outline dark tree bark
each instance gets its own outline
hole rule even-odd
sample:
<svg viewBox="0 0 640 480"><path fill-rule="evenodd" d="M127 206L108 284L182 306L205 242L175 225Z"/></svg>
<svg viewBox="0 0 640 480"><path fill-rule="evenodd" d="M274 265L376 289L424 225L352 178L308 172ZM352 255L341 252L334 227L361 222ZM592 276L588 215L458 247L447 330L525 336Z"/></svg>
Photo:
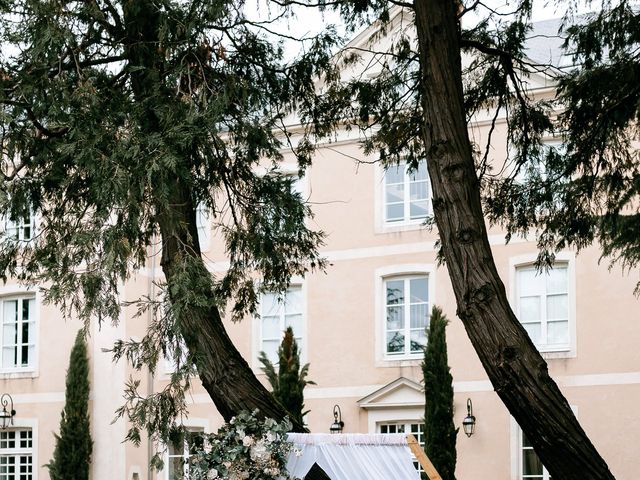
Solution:
<svg viewBox="0 0 640 480"><path fill-rule="evenodd" d="M432 183L434 213L458 307L458 314L497 393L525 433L553 478L565 480L605 480L614 478L573 414L568 403L549 374L546 364L510 308L503 284L498 275L489 244L481 205L479 185L475 171L464 112L459 39L459 27L456 14L458 2L451 0L415 0L415 11L420 57L424 115L423 135L428 151L428 168Z"/></svg>

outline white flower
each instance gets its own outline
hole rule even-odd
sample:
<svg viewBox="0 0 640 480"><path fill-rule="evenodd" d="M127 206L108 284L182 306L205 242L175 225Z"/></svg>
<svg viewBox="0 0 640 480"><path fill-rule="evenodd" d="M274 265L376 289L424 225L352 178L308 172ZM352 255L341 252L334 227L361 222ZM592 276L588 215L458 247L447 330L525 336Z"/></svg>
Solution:
<svg viewBox="0 0 640 480"><path fill-rule="evenodd" d="M266 468L264 469L264 473L271 476L275 476L279 475L280 471L278 468L273 467L271 468Z"/></svg>
<svg viewBox="0 0 640 480"><path fill-rule="evenodd" d="M206 475L207 480L212 480L218 478L218 472L216 469L212 469L208 471L207 476Z"/></svg>
<svg viewBox="0 0 640 480"><path fill-rule="evenodd" d="M254 440L252 436L245 435L242 441L242 442L245 447L246 447L250 446L254 444Z"/></svg>
<svg viewBox="0 0 640 480"><path fill-rule="evenodd" d="M293 451L296 457L298 457L302 456L303 453L301 449L297 448L294 447Z"/></svg>
<svg viewBox="0 0 640 480"><path fill-rule="evenodd" d="M262 440L259 440L255 445L251 447L250 454L251 459L255 461L264 463L270 459L270 454L267 449L266 446Z"/></svg>
<svg viewBox="0 0 640 480"><path fill-rule="evenodd" d="M224 464L223 465L228 469L231 467L232 463L230 461L226 461L222 463Z"/></svg>
<svg viewBox="0 0 640 480"><path fill-rule="evenodd" d="M274 442L276 440L276 436L271 432L267 432L266 436L265 434L266 441L270 443Z"/></svg>
<svg viewBox="0 0 640 480"><path fill-rule="evenodd" d="M236 417L234 416L230 419L229 423L232 424L234 424L236 420Z"/></svg>

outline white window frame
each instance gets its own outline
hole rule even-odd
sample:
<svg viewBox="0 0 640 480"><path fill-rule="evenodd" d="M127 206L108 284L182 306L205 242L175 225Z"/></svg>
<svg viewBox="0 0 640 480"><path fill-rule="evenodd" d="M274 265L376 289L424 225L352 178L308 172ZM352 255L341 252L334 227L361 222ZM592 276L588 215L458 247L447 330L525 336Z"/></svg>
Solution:
<svg viewBox="0 0 640 480"><path fill-rule="evenodd" d="M569 340L568 344L556 345L541 344L536 346L544 358L573 358L577 356L576 327L576 285L575 262L575 252L558 252L555 257L555 263L565 266L567 270L567 288L568 328L568 334ZM510 258L509 279L509 295L510 303L515 314L518 316L519 306L519 288L517 284L517 270L520 268L525 268L533 266L537 257L537 253L531 253ZM544 275L544 271L539 274Z"/></svg>
<svg viewBox="0 0 640 480"><path fill-rule="evenodd" d="M33 318L32 322L33 328L31 333L34 345L32 362L26 366L5 366L3 363L3 357L0 353L0 378L32 378L38 376L39 342L40 315L41 295L39 289L33 290L21 285L9 285L0 288L0 350L2 350L4 345L4 302L19 299L34 299L34 307L32 312Z"/></svg>
<svg viewBox="0 0 640 480"><path fill-rule="evenodd" d="M4 216L2 228L6 235L5 239L15 242L22 242L26 243L32 241L36 236L36 214L30 209L29 216L29 221L28 225L30 229L30 237L25 239L24 236L24 229L27 225L23 217L16 221L10 219L9 215ZM10 235L9 230L15 230L16 236Z"/></svg>
<svg viewBox="0 0 640 480"><path fill-rule="evenodd" d="M193 418L189 419L184 419L181 425L189 431L196 433L202 433L206 434L210 433L210 424L209 420L200 418ZM168 467L170 458L169 452L170 446L166 444L166 448L164 456L164 463L165 467L162 471L162 480L169 480L170 471ZM171 457L179 457L185 459L189 459L190 455L186 438L183 447L183 455L172 455ZM183 474L187 474L188 470L188 462L185 462L183 470Z"/></svg>
<svg viewBox="0 0 640 480"><path fill-rule="evenodd" d="M419 365L423 358L423 352L396 354L387 354L386 349L386 281L398 277L409 277L426 276L428 280L428 311L430 316L432 307L436 304L436 268L434 264L399 264L379 268L375 270L374 278L375 286L375 363L376 367L383 367L412 366Z"/></svg>
<svg viewBox="0 0 640 480"><path fill-rule="evenodd" d="M301 310L302 320L301 322L302 328L300 332L294 330L294 334L298 343L299 352L301 365L307 363L307 352L308 338L307 334L308 326L308 309L307 286L301 277L295 276L291 281L289 288L300 288L301 294ZM258 306L259 315L253 319L253 335L254 340L253 345L253 367L255 371L261 372L262 364L259 360L259 355L262 350L262 342L263 338L262 327L262 298L260 298ZM281 339L286 328L284 324L284 313L282 313L280 321Z"/></svg>
<svg viewBox="0 0 640 480"><path fill-rule="evenodd" d="M405 434L412 433L410 426L414 424L422 425L422 440L421 445L424 449L424 406L420 409L410 408L406 409L390 410L384 409L381 411L369 412L369 432L382 433L381 430L382 425L403 425L405 430ZM417 472L423 472L422 467L412 452L411 456L414 463L417 464ZM420 437L414 434L414 436L420 443Z"/></svg>
<svg viewBox="0 0 640 480"><path fill-rule="evenodd" d="M406 171L406 161L399 164L390 166L387 168L404 168L404 185L403 198L404 212L402 220L394 221L387 221L386 203L386 173L387 169L380 164L376 170L375 181L376 182L375 213L376 232L386 232L410 230L416 230L422 228L425 220L433 214L432 209L432 193L431 182L427 171L427 214L424 218L410 219L410 178ZM420 162L426 164L426 159Z"/></svg>
<svg viewBox="0 0 640 480"><path fill-rule="evenodd" d="M39 442L38 437L38 420L34 418L22 418L14 417L14 424L6 430L31 430L32 434L32 447L29 453L28 449L14 449L15 453L22 452L31 454L32 464L32 480L38 480L38 477L40 466L38 459ZM19 475L15 478L20 478Z"/></svg>

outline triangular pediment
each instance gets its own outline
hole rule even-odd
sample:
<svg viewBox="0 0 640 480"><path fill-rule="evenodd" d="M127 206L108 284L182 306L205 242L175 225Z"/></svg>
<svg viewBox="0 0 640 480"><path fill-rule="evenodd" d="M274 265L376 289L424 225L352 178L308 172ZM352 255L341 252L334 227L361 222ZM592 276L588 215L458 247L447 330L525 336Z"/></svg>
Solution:
<svg viewBox="0 0 640 480"><path fill-rule="evenodd" d="M418 383L404 377L399 378L379 389L362 398L358 401L358 405L362 408L368 409L383 408L396 408L420 406L424 405L425 399L422 386Z"/></svg>

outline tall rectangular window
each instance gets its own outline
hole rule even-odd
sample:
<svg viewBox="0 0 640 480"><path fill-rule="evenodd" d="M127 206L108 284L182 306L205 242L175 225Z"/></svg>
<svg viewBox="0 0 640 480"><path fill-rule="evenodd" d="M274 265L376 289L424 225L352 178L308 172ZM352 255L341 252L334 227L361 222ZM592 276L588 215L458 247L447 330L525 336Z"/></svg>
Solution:
<svg viewBox="0 0 640 480"><path fill-rule="evenodd" d="M34 215L30 212L18 218L13 218L7 217L5 220L5 229L7 238L19 241L28 241L32 239L34 235Z"/></svg>
<svg viewBox="0 0 640 480"><path fill-rule="evenodd" d="M294 336L301 352L303 348L304 328L304 315L303 308L302 287L298 285L289 287L286 292L284 298L280 299L277 294L269 292L263 294L261 304L261 351L265 352L270 361L277 363L277 351L282 339L284 330L289 327L292 327Z"/></svg>
<svg viewBox="0 0 640 480"><path fill-rule="evenodd" d="M520 480L552 480L548 472L533 449L525 434L520 430L521 435L520 442Z"/></svg>
<svg viewBox="0 0 640 480"><path fill-rule="evenodd" d="M418 276L392 277L384 281L385 299L385 351L387 355L405 355L422 354L426 341L426 328L428 324L429 306L429 297L428 278L425 274Z"/></svg>
<svg viewBox="0 0 640 480"><path fill-rule="evenodd" d="M13 429L0 431L0 480L33 480L33 437L31 429Z"/></svg>
<svg viewBox="0 0 640 480"><path fill-rule="evenodd" d="M386 224L411 223L418 223L424 220L430 213L430 186L426 162L421 160L415 170L410 171L406 163L389 166L384 172L384 220Z"/></svg>
<svg viewBox="0 0 640 480"><path fill-rule="evenodd" d="M516 268L517 306L517 315L535 345L542 350L565 350L570 348L568 269L566 264L557 264L547 272L538 272L534 266L525 266Z"/></svg>
<svg viewBox="0 0 640 480"><path fill-rule="evenodd" d="M29 368L34 366L36 338L35 318L35 298L31 297L2 298L2 369L12 369Z"/></svg>

